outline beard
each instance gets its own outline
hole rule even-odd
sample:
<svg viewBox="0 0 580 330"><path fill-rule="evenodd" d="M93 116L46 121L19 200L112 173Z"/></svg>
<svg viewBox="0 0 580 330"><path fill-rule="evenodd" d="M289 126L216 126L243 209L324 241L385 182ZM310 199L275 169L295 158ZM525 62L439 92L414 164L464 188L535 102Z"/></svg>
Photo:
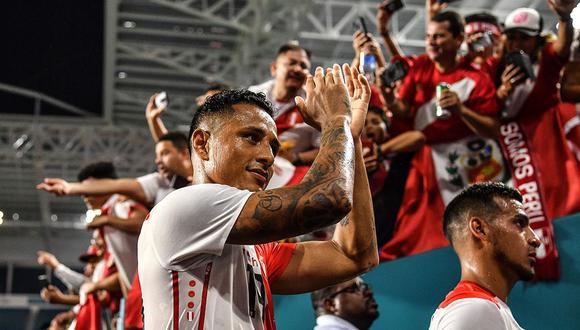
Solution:
<svg viewBox="0 0 580 330"><path fill-rule="evenodd" d="M522 262L518 262L509 257L504 251L506 249L499 247L496 243L494 251L494 256L503 270L515 274L519 280L528 281L534 278L535 274L534 267L529 265L529 261L526 257L529 266Z"/></svg>

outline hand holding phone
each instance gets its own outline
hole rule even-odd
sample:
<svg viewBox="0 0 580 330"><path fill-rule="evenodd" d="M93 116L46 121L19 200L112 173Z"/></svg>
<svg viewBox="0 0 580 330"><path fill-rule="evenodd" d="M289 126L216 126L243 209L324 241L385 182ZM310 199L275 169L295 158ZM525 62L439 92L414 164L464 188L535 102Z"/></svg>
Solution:
<svg viewBox="0 0 580 330"><path fill-rule="evenodd" d="M383 9L390 14L391 14L403 8L404 6L404 2L403 4L402 0L386 0L388 1L384 1L382 4Z"/></svg>
<svg viewBox="0 0 580 330"><path fill-rule="evenodd" d="M163 91L162 90L155 98L155 105L157 109L163 109L167 107L168 105L168 96L167 92Z"/></svg>
<svg viewBox="0 0 580 330"><path fill-rule="evenodd" d="M50 284L50 282L47 275L45 274L41 275L38 275L38 279L41 286L41 288L48 288L48 287Z"/></svg>

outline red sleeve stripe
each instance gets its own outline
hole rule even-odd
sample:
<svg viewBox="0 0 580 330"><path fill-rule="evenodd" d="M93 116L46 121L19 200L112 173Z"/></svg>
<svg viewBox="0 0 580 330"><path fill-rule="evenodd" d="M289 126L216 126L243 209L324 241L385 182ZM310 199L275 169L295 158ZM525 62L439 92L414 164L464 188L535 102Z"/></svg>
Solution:
<svg viewBox="0 0 580 330"><path fill-rule="evenodd" d="M203 284L202 297L201 303L200 318L198 325L198 330L203 330L204 328L205 313L206 307L207 293L208 289L208 285L210 278L213 263L208 263L206 267Z"/></svg>
<svg viewBox="0 0 580 330"><path fill-rule="evenodd" d="M173 329L175 330L179 330L179 277L178 272L174 271L172 271L172 278L173 300Z"/></svg>

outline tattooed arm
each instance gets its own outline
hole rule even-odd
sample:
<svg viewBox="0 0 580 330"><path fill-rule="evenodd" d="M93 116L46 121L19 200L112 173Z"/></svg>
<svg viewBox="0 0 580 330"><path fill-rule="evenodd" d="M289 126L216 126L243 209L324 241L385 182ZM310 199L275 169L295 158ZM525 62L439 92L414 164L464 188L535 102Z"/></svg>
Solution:
<svg viewBox="0 0 580 330"><path fill-rule="evenodd" d="M306 233L335 223L346 216L352 207L354 147L349 125L351 121L351 109L346 87L342 81L340 67L336 64L334 69L325 73L321 68L317 69L314 77L308 77L306 85L308 100L299 99L298 104L302 111L306 121L322 128L320 152L302 182L297 185L255 193L248 199L226 241L231 244L253 244L269 242Z"/></svg>
<svg viewBox="0 0 580 330"><path fill-rule="evenodd" d="M355 165L353 203L353 210L336 227L332 240L320 242L306 242L298 244L291 261L280 278L271 284L272 292L279 294L295 294L314 290L345 281L369 270L378 264L378 252L372 203L372 199L362 153L362 145L360 138L370 96L357 94L354 87L355 92L351 92L353 102L353 118L351 127L355 148ZM359 74L354 68L354 73L351 77ZM349 91L354 89L349 86Z"/></svg>
<svg viewBox="0 0 580 330"><path fill-rule="evenodd" d="M337 225L332 240L306 242L298 244L290 262L281 277L271 284L272 292L278 294L294 294L308 292L348 280L360 274L368 271L378 264L378 252L371 195L362 154L362 145L359 139L356 143L354 196L352 212Z"/></svg>

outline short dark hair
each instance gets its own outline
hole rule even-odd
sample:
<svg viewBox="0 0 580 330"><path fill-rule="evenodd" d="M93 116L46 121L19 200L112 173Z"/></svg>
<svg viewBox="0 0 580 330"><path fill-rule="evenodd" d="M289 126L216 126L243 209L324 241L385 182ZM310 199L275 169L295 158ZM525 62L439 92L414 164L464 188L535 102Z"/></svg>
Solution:
<svg viewBox="0 0 580 330"><path fill-rule="evenodd" d="M453 37L457 37L463 33L464 31L465 22L462 16L456 12L451 10L447 10L442 12L437 13L436 15L432 17L431 21L440 23L447 22L449 23L449 31L452 33Z"/></svg>
<svg viewBox="0 0 580 330"><path fill-rule="evenodd" d="M494 15L488 12L477 12L479 13L475 13L465 16L465 23L468 24L474 22L481 22L493 24L499 28L501 27L498 18Z"/></svg>
<svg viewBox="0 0 580 330"><path fill-rule="evenodd" d="M267 99L265 93L257 93L244 89L236 89L232 90L225 90L208 97L204 103L195 113L192 119L189 132L187 145L190 153L192 152L191 139L194 132L206 118L215 116L221 114L234 112L233 105L238 104L248 104L257 106L263 110L272 117L274 112L272 104Z"/></svg>
<svg viewBox="0 0 580 330"><path fill-rule="evenodd" d="M79 182L81 182L89 178L100 179L117 179L118 177L113 163L109 162L97 162L88 165L82 169L78 174L77 178Z"/></svg>
<svg viewBox="0 0 580 330"><path fill-rule="evenodd" d="M306 54L308 59L310 60L311 58L311 51L301 46L296 42L290 42L283 45L279 48L277 52L276 57L277 58L281 55L286 53L290 51L304 51Z"/></svg>
<svg viewBox="0 0 580 330"><path fill-rule="evenodd" d="M497 198L502 198L522 202L522 196L519 191L504 184L499 182L485 182L474 184L465 189L456 196L447 206L444 213L443 230L448 241L453 247L453 242L454 236L458 231L462 230L467 223L466 218L472 215L489 218L493 218L499 214L503 209L497 202Z"/></svg>
<svg viewBox="0 0 580 330"><path fill-rule="evenodd" d="M187 138L184 133L178 132L169 132L159 137L157 143L164 141L170 141L176 149L180 150L184 150L188 149L188 142Z"/></svg>

